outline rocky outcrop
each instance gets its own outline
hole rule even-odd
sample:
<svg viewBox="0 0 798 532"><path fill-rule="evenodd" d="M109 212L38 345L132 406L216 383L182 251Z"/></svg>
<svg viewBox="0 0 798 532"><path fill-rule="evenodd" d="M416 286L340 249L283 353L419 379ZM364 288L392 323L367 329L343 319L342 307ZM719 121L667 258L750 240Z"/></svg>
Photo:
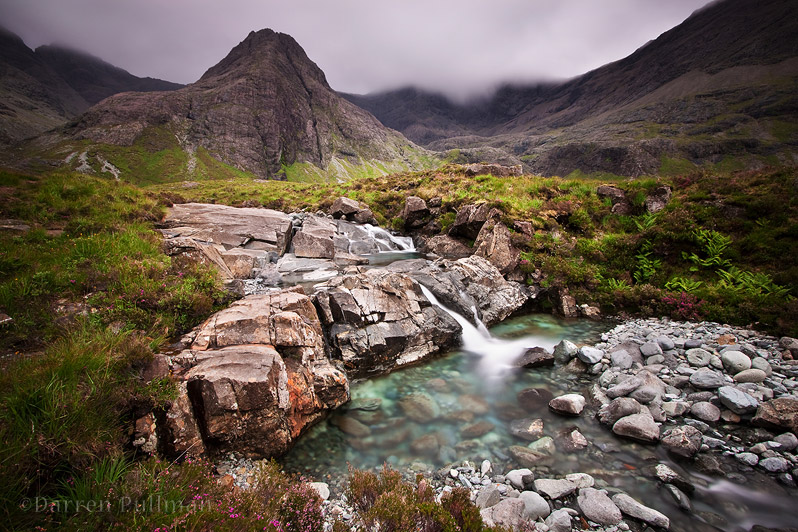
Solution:
<svg viewBox="0 0 798 532"><path fill-rule="evenodd" d="M337 225L335 221L317 216L308 216L304 220L300 229L297 231L292 240L292 249L295 256L305 258L323 258L332 259L335 255L335 245L334 240L337 230Z"/></svg>
<svg viewBox="0 0 798 532"><path fill-rule="evenodd" d="M166 414L168 421L166 443L173 454L197 444L199 434L205 448L211 451L234 450L248 456L259 457L279 456L287 451L300 434L332 409L349 400L348 377L331 362L326 355L321 324L311 299L302 293L288 290L269 294L249 296L212 316L193 333L189 348L173 358L177 376L183 381L181 394Z"/></svg>
<svg viewBox="0 0 798 532"><path fill-rule="evenodd" d="M447 235L440 234L432 237L419 246L419 251L423 253L430 254L446 259L455 260L469 256L475 251L462 242Z"/></svg>
<svg viewBox="0 0 798 532"><path fill-rule="evenodd" d="M377 223L373 213L368 207L364 207L358 202L349 198L343 197L339 197L330 208L329 213L336 219L342 218L349 221L365 224L366 223L375 224Z"/></svg>
<svg viewBox="0 0 798 532"><path fill-rule="evenodd" d="M374 269L362 273L333 279L319 289L314 296L323 324L328 330L329 342L335 356L342 360L349 375L355 377L386 373L397 367L416 362L455 345L459 341L460 327L450 316L437 306L432 306L423 295L417 282L407 275L390 270Z"/></svg>
<svg viewBox="0 0 798 532"><path fill-rule="evenodd" d="M475 164L465 165L464 170L466 176L491 175L495 177L505 177L518 176L522 175L523 171L522 165L507 166L498 164L484 164L479 163Z"/></svg>
<svg viewBox="0 0 798 532"><path fill-rule="evenodd" d="M419 259L399 261L388 266L389 270L405 273L429 289L442 304L472 321L475 311L487 327L499 322L521 308L531 296L520 284L505 280L498 269L482 257L472 256L454 261L441 259L431 262Z"/></svg>
<svg viewBox="0 0 798 532"><path fill-rule="evenodd" d="M405 230L415 230L425 225L429 222L430 210L426 203L422 198L415 196L410 196L406 198L405 204L399 216L404 222L404 226Z"/></svg>
<svg viewBox="0 0 798 532"><path fill-rule="evenodd" d="M174 205L169 211L162 224L162 231L167 238L187 237L197 241L219 245L227 249L235 247L275 252L281 255L287 250L291 235L291 218L284 213L270 209L252 208L238 208L212 204L187 203Z"/></svg>
<svg viewBox="0 0 798 532"><path fill-rule="evenodd" d="M487 220L496 217L500 212L496 209L491 207L486 203L464 205L457 212L455 220L447 233L451 236L458 236L473 240L477 238L483 226Z"/></svg>
<svg viewBox="0 0 798 532"><path fill-rule="evenodd" d="M490 220L483 225L477 237L475 244L476 250L474 254L485 258L498 268L501 273L506 275L514 271L517 267L520 255L520 251L513 245L510 231L504 224L499 221Z"/></svg>

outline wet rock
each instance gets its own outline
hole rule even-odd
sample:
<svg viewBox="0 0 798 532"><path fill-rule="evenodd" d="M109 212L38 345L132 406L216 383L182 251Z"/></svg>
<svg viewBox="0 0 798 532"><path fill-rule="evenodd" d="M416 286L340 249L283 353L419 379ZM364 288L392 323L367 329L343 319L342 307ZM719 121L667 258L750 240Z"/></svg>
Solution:
<svg viewBox="0 0 798 532"><path fill-rule="evenodd" d="M564 479L538 479L534 481L534 490L552 500L555 500L569 495L577 490L577 484L571 481Z"/></svg>
<svg viewBox="0 0 798 532"><path fill-rule="evenodd" d="M519 497L520 500L524 502L525 507L524 516L527 519L534 521L541 518L546 518L551 512L548 502L540 495L533 491L523 491Z"/></svg>
<svg viewBox="0 0 798 532"><path fill-rule="evenodd" d="M606 394L611 399L626 396L643 385L643 381L641 378L634 376L627 376L619 382L607 390Z"/></svg>
<svg viewBox="0 0 798 532"><path fill-rule="evenodd" d="M640 503L631 497L622 493L613 496L612 500L622 513L656 527L668 529L670 525L669 518L659 512Z"/></svg>
<svg viewBox="0 0 798 532"><path fill-rule="evenodd" d="M501 494L498 488L494 483L487 486L483 486L479 491L475 503L478 508L483 509L491 507L499 503L501 499Z"/></svg>
<svg viewBox="0 0 798 532"><path fill-rule="evenodd" d="M410 444L410 448L412 452L419 456L437 456L439 449L439 444L437 436L434 434L426 434L414 440Z"/></svg>
<svg viewBox="0 0 798 532"><path fill-rule="evenodd" d="M681 475L665 464L658 464L655 468L655 476L661 481L666 484L671 484L688 493L694 493L695 487L690 482Z"/></svg>
<svg viewBox="0 0 798 532"><path fill-rule="evenodd" d="M732 350L721 353L721 360L725 369L731 374L735 374L751 368L751 359L746 355L740 351Z"/></svg>
<svg viewBox="0 0 798 532"><path fill-rule="evenodd" d="M721 374L708 368L700 368L690 376L690 382L695 388L702 389L715 389L724 385L725 381Z"/></svg>
<svg viewBox="0 0 798 532"><path fill-rule="evenodd" d="M786 397L778 398L762 403L757 410L756 414L752 420L752 424L768 428L786 429L794 433L798 433L798 399Z"/></svg>
<svg viewBox="0 0 798 532"><path fill-rule="evenodd" d="M692 512L692 505L688 496L684 492L674 485L670 484L665 484L664 488L666 492L670 494L673 499L681 509L688 512Z"/></svg>
<svg viewBox="0 0 798 532"><path fill-rule="evenodd" d="M520 406L527 411L536 411L545 408L553 398L553 394L548 389L542 388L530 388L523 390L517 394L517 399Z"/></svg>
<svg viewBox="0 0 798 532"><path fill-rule="evenodd" d="M440 416L440 408L437 402L430 396L422 392L417 392L403 397L399 402L399 406L405 415L410 419L419 423L429 423Z"/></svg>
<svg viewBox="0 0 798 532"><path fill-rule="evenodd" d="M701 401L693 404L690 410L691 414L698 419L706 422L715 423L720 419L721 413L720 409L716 406L709 402Z"/></svg>
<svg viewBox="0 0 798 532"><path fill-rule="evenodd" d="M455 260L470 256L474 251L472 248L462 242L447 235L437 235L425 241L419 248L419 251L423 253L430 253L445 259Z"/></svg>
<svg viewBox="0 0 798 532"><path fill-rule="evenodd" d="M564 364L568 362L578 354L578 347L573 343L567 340L561 340L554 348L554 353L555 361L561 364Z"/></svg>
<svg viewBox="0 0 798 532"><path fill-rule="evenodd" d="M624 417L643 412L646 409L638 402L631 398L620 397L615 399L608 404L601 407L598 413L598 417L601 423L608 425L613 425L619 420Z"/></svg>
<svg viewBox="0 0 798 532"><path fill-rule="evenodd" d="M523 467L528 468L536 467L542 465L548 465L553 462L554 448L553 442L549 445L551 438L545 437L529 445L535 447L513 446L508 448L509 454L514 458L517 463ZM542 440L547 440L542 444L537 444Z"/></svg>
<svg viewBox="0 0 798 532"><path fill-rule="evenodd" d="M494 430L495 426L494 424L483 420L465 427L460 431L461 437L469 439L478 438Z"/></svg>
<svg viewBox="0 0 798 532"><path fill-rule="evenodd" d="M518 367L529 369L534 368L554 365L554 355L545 349L539 347L535 347L526 350L514 364Z"/></svg>
<svg viewBox="0 0 798 532"><path fill-rule="evenodd" d="M754 397L737 388L729 386L723 386L718 389L718 395L722 404L736 414L743 415L753 413L757 410L759 403Z"/></svg>
<svg viewBox="0 0 798 532"><path fill-rule="evenodd" d="M359 438L364 438L372 434L369 427L365 425L356 419L348 416L337 416L332 418L331 423L339 428L345 434Z"/></svg>
<svg viewBox="0 0 798 532"><path fill-rule="evenodd" d="M579 394L567 394L552 399L549 403L549 408L556 413L563 415L577 416L581 413L585 406L586 402L585 398Z"/></svg>
<svg viewBox="0 0 798 532"><path fill-rule="evenodd" d="M759 461L759 457L755 454L750 452L746 452L742 453L739 453L734 456L740 462L746 465L753 467L757 465Z"/></svg>
<svg viewBox="0 0 798 532"><path fill-rule="evenodd" d="M589 446L589 442L577 427L568 427L558 431L556 435L557 441L557 446L560 451L568 453L576 452Z"/></svg>
<svg viewBox="0 0 798 532"><path fill-rule="evenodd" d="M645 413L634 414L621 418L613 425L612 430L617 435L637 440L643 442L655 442L659 440L660 432L659 426L655 422L651 414L646 411Z"/></svg>
<svg viewBox="0 0 798 532"><path fill-rule="evenodd" d="M454 261L441 259L431 262L419 259L394 262L385 269L390 271L401 272L411 277L429 289L442 304L472 321L476 309L481 320L488 326L498 323L523 306L529 298L529 294L517 283L507 281L496 267L483 257L472 256Z"/></svg>
<svg viewBox="0 0 798 532"><path fill-rule="evenodd" d="M779 473L787 471L790 463L783 457L771 457L769 458L761 459L759 462L759 467L771 473Z"/></svg>
<svg viewBox="0 0 798 532"><path fill-rule="evenodd" d="M505 527L511 530L516 531L520 530L525 522L524 513L526 508L524 502L516 498L508 498L491 507L481 510L480 514L484 522L488 526Z"/></svg>
<svg viewBox="0 0 798 532"><path fill-rule="evenodd" d="M313 299L319 308L322 321L329 331L328 336L335 355L342 360L349 374L354 377L383 374L397 367L416 362L456 344L460 335L460 327L453 318L439 307L433 305L424 297L418 284L406 275L380 269L372 269L363 273L335 278L318 287Z"/></svg>
<svg viewBox="0 0 798 532"><path fill-rule="evenodd" d="M530 441L534 441L539 439L543 436L544 424L543 420L538 418L525 418L523 419L515 420L510 423L509 432L514 436Z"/></svg>
<svg viewBox="0 0 798 532"><path fill-rule="evenodd" d="M533 472L527 468L510 470L504 477L510 482L510 484L517 489L522 490L528 489L533 484L534 478Z"/></svg>
<svg viewBox="0 0 798 532"><path fill-rule="evenodd" d="M662 437L661 443L668 451L677 455L690 458L696 455L701 448L702 442L702 433L697 429L688 425L674 428L665 432Z"/></svg>
<svg viewBox="0 0 798 532"><path fill-rule="evenodd" d="M407 196L404 207L399 216L404 220L404 226L406 230L412 230L420 228L428 222L430 211L425 202L422 198L415 196Z"/></svg>
<svg viewBox="0 0 798 532"><path fill-rule="evenodd" d="M585 363L591 365L597 363L601 361L605 354L603 350L588 346L584 346L579 349L577 355L578 358Z"/></svg>
<svg viewBox="0 0 798 532"><path fill-rule="evenodd" d="M610 526L618 524L622 519L621 511L609 497L605 491L592 488L584 488L579 490L577 498L577 503L582 514L589 520L603 525Z"/></svg>
<svg viewBox="0 0 798 532"><path fill-rule="evenodd" d="M459 406L463 409L472 412L476 415L483 415L489 412L490 406L484 398L478 395L471 394L460 395L459 402Z"/></svg>

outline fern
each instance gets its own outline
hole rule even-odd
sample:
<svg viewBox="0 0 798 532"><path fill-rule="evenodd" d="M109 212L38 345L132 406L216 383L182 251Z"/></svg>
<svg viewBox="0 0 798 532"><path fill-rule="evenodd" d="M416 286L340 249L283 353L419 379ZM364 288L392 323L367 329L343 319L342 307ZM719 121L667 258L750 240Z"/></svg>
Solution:
<svg viewBox="0 0 798 532"><path fill-rule="evenodd" d="M722 268L731 266L731 261L723 257L724 252L732 243L732 239L714 230L696 229L692 234L694 240L701 245L706 258L703 258L694 252L689 254L685 252L682 253L683 258L699 266L706 268ZM693 271L697 271L699 267L696 266L689 268Z"/></svg>
<svg viewBox="0 0 798 532"><path fill-rule="evenodd" d="M702 281L681 277L674 277L665 284L665 288L670 291L691 293L699 288L703 283Z"/></svg>

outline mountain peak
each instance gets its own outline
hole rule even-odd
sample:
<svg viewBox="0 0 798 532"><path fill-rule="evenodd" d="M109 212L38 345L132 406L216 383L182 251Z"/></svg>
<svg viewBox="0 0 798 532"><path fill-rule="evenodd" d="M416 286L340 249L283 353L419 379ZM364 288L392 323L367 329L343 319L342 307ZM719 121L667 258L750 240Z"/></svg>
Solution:
<svg viewBox="0 0 798 532"><path fill-rule="evenodd" d="M231 76L236 77L249 73L256 73L260 77L271 77L294 73L303 78L309 78L330 90L329 85L323 72L314 62L309 59L304 50L290 35L273 31L269 28L250 32L247 37L231 50L226 57L205 72L199 82Z"/></svg>

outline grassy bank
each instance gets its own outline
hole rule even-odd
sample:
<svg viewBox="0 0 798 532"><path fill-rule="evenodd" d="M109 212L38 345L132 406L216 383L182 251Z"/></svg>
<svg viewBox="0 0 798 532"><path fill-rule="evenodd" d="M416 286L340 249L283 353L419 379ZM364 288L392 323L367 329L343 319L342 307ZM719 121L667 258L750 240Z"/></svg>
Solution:
<svg viewBox="0 0 798 532"><path fill-rule="evenodd" d="M128 432L134 420L173 397L174 385L167 377L144 386L137 374L167 339L190 329L228 301L213 271L173 260L162 252L160 234L153 228L170 202L195 201L267 207L288 211L326 209L343 194L369 205L382 225L401 227L399 216L407 195L442 199L438 221L445 231L461 206L486 199L500 211L522 253L521 270L552 295L566 289L581 303L599 304L606 313L660 315L752 325L777 334L798 335L798 255L798 213L796 195L798 173L794 168L720 174L700 171L657 179L572 178L465 176L459 167L449 166L434 171L367 177L346 183L257 182L237 175L229 179L141 186L66 171L30 175L0 171L0 216L17 228L0 231L0 310L14 320L1 325L0 428L0 518L11 527L75 530L97 528L192 530L199 528L229 530L273 524L273 530L318 530L318 502L305 486L266 467L259 490L243 494L217 483L207 462L171 464L134 454ZM430 499L427 486L402 484L391 471L378 476L357 472L351 476L350 495L364 502L356 517L369 526L397 527L426 518L431 530L482 530L472 507L456 497L440 504ZM611 201L597 196L597 187L606 182L623 189L631 205L628 214L613 214ZM645 212L645 197L662 184L673 187L673 199L656 215ZM72 500L110 501L110 510L89 512L67 507ZM153 498L170 503L152 510L132 511L127 501L149 501ZM515 221L528 221L535 230L531 237L512 229ZM37 502L54 506L38 512Z"/></svg>

